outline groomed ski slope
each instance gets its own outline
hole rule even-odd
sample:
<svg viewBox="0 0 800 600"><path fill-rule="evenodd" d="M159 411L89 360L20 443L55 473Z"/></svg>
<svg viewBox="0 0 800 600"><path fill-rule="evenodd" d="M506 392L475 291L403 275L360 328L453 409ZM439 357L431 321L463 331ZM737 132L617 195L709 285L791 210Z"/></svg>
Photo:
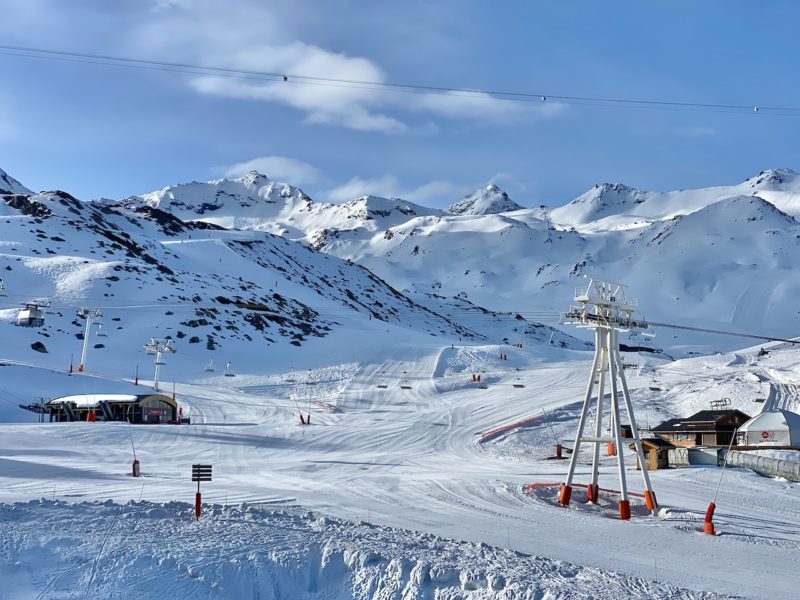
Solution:
<svg viewBox="0 0 800 600"><path fill-rule="evenodd" d="M717 537L698 532L721 472L714 468L662 470L651 475L662 508L658 517L647 515L636 498L631 522L619 522L612 497L596 507L583 504L579 490L568 509L555 506L555 490L524 494L525 483L561 481L566 463L550 459L556 439L570 446L589 365L587 354L551 348L519 349L506 346L397 346L360 362L337 364L299 374L212 376L176 385L177 396L194 420L191 426L131 426L119 423L9 424L0 425L0 500L3 504L3 574L45 598L81 598L92 576L89 597L109 597L111 590L132 598L125 574L141 568L149 574L139 597L205 597L220 586L222 597L386 597L421 598L700 597L691 590L758 598L794 598L799 585L800 501L795 483L768 479L741 469L726 470L717 502ZM776 346L767 359L756 358L757 349L663 364L639 358L640 368L627 373L642 424L708 407L708 401L730 396L734 406L756 414L752 398L766 393L763 373L791 382L799 352ZM194 494L189 465L200 462L214 464L214 481L203 486L203 501L215 505L198 525L190 522L190 504ZM456 574L438 587L405 587L418 560ZM342 554L334 592L326 593L318 578L329 545ZM31 367L3 366L3 379L17 389L31 379ZM480 443L482 432L536 415L534 423ZM614 464L605 459L600 486L618 489ZM379 596L374 576L385 582L394 568L401 581ZM628 455L630 489L641 491L641 479ZM134 447L144 477L128 476ZM311 409L312 425L299 426L298 412ZM470 377L479 371L488 389L476 389ZM352 558L373 546L380 559ZM585 480L588 462L581 457L576 482ZM260 591L268 578L283 594ZM103 386L102 379L86 378L89 391ZM67 569L69 586L51 583ZM503 577L503 585L488 583L488 571ZM309 534L288 535L286 522ZM66 504L110 500L114 505ZM315 526L322 514L333 521ZM378 565L370 577L363 565Z"/></svg>

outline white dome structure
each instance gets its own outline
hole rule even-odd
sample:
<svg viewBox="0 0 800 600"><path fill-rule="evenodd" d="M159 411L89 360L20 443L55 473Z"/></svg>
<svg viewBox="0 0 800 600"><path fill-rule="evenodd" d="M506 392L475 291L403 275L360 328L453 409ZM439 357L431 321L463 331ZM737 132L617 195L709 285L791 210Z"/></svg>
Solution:
<svg viewBox="0 0 800 600"><path fill-rule="evenodd" d="M800 414L781 409L776 409L760 413L740 426L737 435L737 444L745 446L763 446L800 447Z"/></svg>

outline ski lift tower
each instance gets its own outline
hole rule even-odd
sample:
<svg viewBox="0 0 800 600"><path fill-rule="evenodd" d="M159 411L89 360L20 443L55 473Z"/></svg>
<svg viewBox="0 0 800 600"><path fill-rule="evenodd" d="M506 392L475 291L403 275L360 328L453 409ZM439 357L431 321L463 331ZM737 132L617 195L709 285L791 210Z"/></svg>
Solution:
<svg viewBox="0 0 800 600"><path fill-rule="evenodd" d="M86 325L84 335L81 357L78 369L79 372L83 372L87 357L89 341L91 334L91 330L92 324L98 321L102 318L102 312L98 309L82 308L78 310L78 316L86 319Z"/></svg>
<svg viewBox="0 0 800 600"><path fill-rule="evenodd" d="M630 519L630 505L628 497L620 419L618 384L621 384L621 390L630 423L635 447L644 481L646 505L653 515L657 509L656 498L651 486L622 364L619 348L619 333L648 328L647 322L634 316L637 302L626 297L624 285L600 280L595 278L588 278L588 285L575 291L573 303L562 322L573 324L580 328L594 329L595 335L595 352L566 479L559 492L558 502L565 507L569 504L572 488L572 482L582 443L593 444L591 480L587 488L587 499L595 504L598 500L598 482L601 445L612 443L616 446L616 451L620 488L619 514L622 520ZM611 437L603 437L604 387L610 380L611 394ZM593 400L597 404L593 434L585 435L589 410ZM595 381L598 387L597 392L593 397Z"/></svg>
<svg viewBox="0 0 800 600"><path fill-rule="evenodd" d="M165 364L166 364L162 357L162 354L167 353L174 353L175 350L172 346L172 339L163 339L151 338L150 343L144 345L144 347L148 353L155 354L155 370L153 387L154 391L158 391L158 382L160 367Z"/></svg>

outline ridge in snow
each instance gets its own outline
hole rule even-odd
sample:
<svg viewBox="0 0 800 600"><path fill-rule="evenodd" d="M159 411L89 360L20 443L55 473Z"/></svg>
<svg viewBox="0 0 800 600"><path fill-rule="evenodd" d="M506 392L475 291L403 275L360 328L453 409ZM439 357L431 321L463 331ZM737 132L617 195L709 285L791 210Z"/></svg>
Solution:
<svg viewBox="0 0 800 600"><path fill-rule="evenodd" d="M32 195L34 192L23 185L17 180L7 174L4 170L0 169L0 193L7 193L25 195Z"/></svg>
<svg viewBox="0 0 800 600"><path fill-rule="evenodd" d="M462 200L451 205L447 209L447 213L458 215L488 215L520 210L524 208L511 200L507 193L494 184L489 184L465 196Z"/></svg>

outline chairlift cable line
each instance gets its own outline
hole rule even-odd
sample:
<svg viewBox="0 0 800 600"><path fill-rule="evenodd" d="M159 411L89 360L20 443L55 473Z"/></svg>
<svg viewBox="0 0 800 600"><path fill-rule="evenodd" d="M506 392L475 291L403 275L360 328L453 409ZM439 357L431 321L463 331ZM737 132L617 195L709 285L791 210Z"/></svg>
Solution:
<svg viewBox="0 0 800 600"><path fill-rule="evenodd" d="M527 102L536 101L541 103L586 104L597 106L617 106L659 109L685 109L707 111L741 111L776 114L800 115L800 106L778 106L755 104L717 103L569 95L498 90L492 89L476 89L407 83L383 82L265 71L139 58L0 44L0 55L75 61L114 66L127 66L185 72L197 75L214 75L230 77L251 77L289 83L320 84L343 87L355 87L370 91L395 91L415 93L433 93L479 97L490 96L496 99Z"/></svg>

